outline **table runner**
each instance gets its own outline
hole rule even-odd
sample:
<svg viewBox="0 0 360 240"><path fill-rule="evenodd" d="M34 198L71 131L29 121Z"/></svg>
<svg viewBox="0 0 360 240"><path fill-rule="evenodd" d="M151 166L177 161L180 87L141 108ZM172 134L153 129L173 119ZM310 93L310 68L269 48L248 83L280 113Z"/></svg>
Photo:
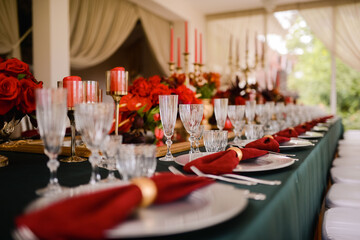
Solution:
<svg viewBox="0 0 360 240"><path fill-rule="evenodd" d="M336 148L338 140L342 135L343 131L341 120L338 120L318 143L313 147L298 150L286 151L296 154L299 161L289 167L272 171L257 173L249 173L245 175L271 180L281 180L284 184L277 186L258 185L254 186L235 186L252 190L250 191L265 193L268 198L264 201L258 201L250 200L247 208L239 215L225 222L215 226L193 232L161 237L156 239L259 239L312 239L321 205L321 200L324 194L329 170ZM36 198L35 190L47 184L49 175L46 165L47 157L42 154L37 154L6 152L0 153L9 157L10 161L9 166L0 169L0 239L9 239L14 225L14 217L20 214L28 203ZM87 161L82 163L61 163L58 173L59 180L61 184L69 187L87 183L90 177L91 166ZM173 165L180 169L182 168L175 163L158 162L157 171L167 171L168 165ZM104 178L107 174L105 170L100 171Z"/></svg>

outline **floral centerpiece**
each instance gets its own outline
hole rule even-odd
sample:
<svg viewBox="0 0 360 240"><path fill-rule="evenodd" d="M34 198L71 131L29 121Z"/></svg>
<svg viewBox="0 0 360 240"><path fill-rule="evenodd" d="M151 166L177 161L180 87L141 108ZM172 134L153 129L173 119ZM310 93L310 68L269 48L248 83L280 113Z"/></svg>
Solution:
<svg viewBox="0 0 360 240"><path fill-rule="evenodd" d="M168 78L162 78L156 75L148 78L141 77L136 79L129 88L128 94L120 99L120 117L118 131L124 135L124 142L154 142L153 138L147 138L147 132L149 131L155 133L156 141L160 143L163 136L159 110L159 95L166 95L175 94L179 96L179 103L199 103L200 101L195 97L195 93L184 85L185 75L181 74L175 74ZM115 126L111 129L114 130Z"/></svg>
<svg viewBox="0 0 360 240"><path fill-rule="evenodd" d="M200 76L196 77L192 74L190 74L190 84L192 85L196 88L196 92L199 96L199 98L204 99L211 99L219 88L220 86L220 74L218 73L211 72L207 73L202 73Z"/></svg>
<svg viewBox="0 0 360 240"><path fill-rule="evenodd" d="M42 82L38 82L30 71L28 64L25 63L15 58L5 60L0 59L0 138L7 138L13 131L15 125L19 123L22 118L27 115L31 118L32 123L36 125L35 116L35 110L36 106L35 101L35 88L42 88Z"/></svg>

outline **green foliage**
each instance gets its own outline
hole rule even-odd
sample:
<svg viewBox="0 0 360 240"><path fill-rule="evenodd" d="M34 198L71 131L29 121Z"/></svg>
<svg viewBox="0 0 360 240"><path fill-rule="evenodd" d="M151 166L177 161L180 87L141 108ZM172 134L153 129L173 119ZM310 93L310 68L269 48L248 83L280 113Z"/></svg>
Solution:
<svg viewBox="0 0 360 240"><path fill-rule="evenodd" d="M290 35L287 40L287 47L290 53L303 52L302 54L297 56L297 61L293 70L288 79L288 88L299 93L299 102L311 105L322 105L329 109L330 100L331 78L331 57L330 53L325 47L320 40L315 37L310 31L308 27L300 24L302 20L299 18L294 25ZM360 94L360 73L345 65L341 60L337 59L336 64L337 110L342 119L346 129L355 128L360 128L360 104L359 100ZM305 44L301 39L305 35L311 37L311 41Z"/></svg>
<svg viewBox="0 0 360 240"><path fill-rule="evenodd" d="M196 92L201 94L201 97L199 98L206 99L210 99L213 95L215 87L215 84L211 84L207 83L202 86L203 87L198 88Z"/></svg>

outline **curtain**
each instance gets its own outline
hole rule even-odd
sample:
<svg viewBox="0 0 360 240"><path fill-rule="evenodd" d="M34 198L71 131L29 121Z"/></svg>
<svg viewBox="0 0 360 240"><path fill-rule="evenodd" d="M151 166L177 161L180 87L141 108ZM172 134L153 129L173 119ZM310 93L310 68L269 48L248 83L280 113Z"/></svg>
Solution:
<svg viewBox="0 0 360 240"><path fill-rule="evenodd" d="M82 69L97 65L110 57L124 42L134 28L137 21L140 19L151 48L163 72L169 74L167 63L170 45L170 22L167 21L125 0L71 0L70 3L70 53L71 67L75 69Z"/></svg>
<svg viewBox="0 0 360 240"><path fill-rule="evenodd" d="M336 43L335 50L336 56L351 67L359 71L360 71L360 31L359 27L360 19L360 3L356 3L354 4L349 4L337 6L335 7L336 35ZM314 34L321 40L328 49L332 50L332 34L333 28L332 23L333 15L332 7L325 7L321 8L305 9L299 11L302 16L305 20Z"/></svg>
<svg viewBox="0 0 360 240"><path fill-rule="evenodd" d="M168 64L170 44L170 26L169 22L141 8L138 8L141 22L154 55L158 62L162 70L166 75L170 75Z"/></svg>
<svg viewBox="0 0 360 240"><path fill-rule="evenodd" d="M17 9L17 0L0 0L0 54L8 54L12 57L15 57L21 59L20 45L18 44L19 38L18 16Z"/></svg>
<svg viewBox="0 0 360 240"><path fill-rule="evenodd" d="M135 6L126 1L110 0L105 1L99 0L72 0L70 3L70 17L71 41L70 46L71 66L77 69L93 66L99 64L111 56L121 45L126 39L135 25L138 18L137 15Z"/></svg>

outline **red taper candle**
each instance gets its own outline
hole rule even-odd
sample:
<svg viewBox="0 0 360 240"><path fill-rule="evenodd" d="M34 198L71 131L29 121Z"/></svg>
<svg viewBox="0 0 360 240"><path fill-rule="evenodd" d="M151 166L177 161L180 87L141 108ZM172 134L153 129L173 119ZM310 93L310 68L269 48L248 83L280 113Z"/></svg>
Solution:
<svg viewBox="0 0 360 240"><path fill-rule="evenodd" d="M174 38L173 40L174 36L173 28L171 28L170 31L170 62L174 62Z"/></svg>
<svg viewBox="0 0 360 240"><path fill-rule="evenodd" d="M202 33L200 33L200 64L202 64Z"/></svg>
<svg viewBox="0 0 360 240"><path fill-rule="evenodd" d="M178 57L177 62L177 67L180 68L181 68L181 48L180 50L181 46L180 43L180 39L178 36L177 43L177 59Z"/></svg>
<svg viewBox="0 0 360 240"><path fill-rule="evenodd" d="M186 20L185 25L185 53L188 53L188 23Z"/></svg>
<svg viewBox="0 0 360 240"><path fill-rule="evenodd" d="M197 29L195 29L195 56L194 54L195 58L195 60L194 58L196 64L197 62Z"/></svg>

